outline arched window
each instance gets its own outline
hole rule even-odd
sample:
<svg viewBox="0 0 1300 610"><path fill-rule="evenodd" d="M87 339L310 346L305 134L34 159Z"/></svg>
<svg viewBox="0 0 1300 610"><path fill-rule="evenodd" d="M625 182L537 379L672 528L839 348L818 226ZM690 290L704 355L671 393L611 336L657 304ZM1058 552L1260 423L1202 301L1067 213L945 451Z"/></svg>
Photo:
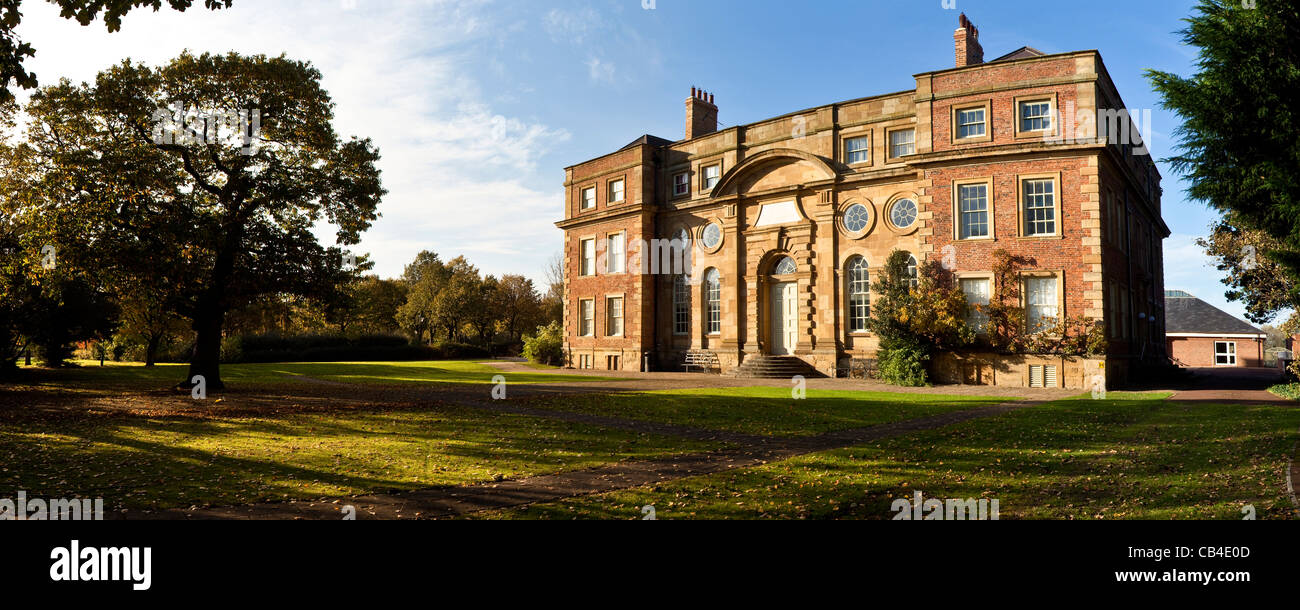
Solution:
<svg viewBox="0 0 1300 610"><path fill-rule="evenodd" d="M797 273L797 265L793 259L787 256L782 258L774 265L772 275L787 275Z"/></svg>
<svg viewBox="0 0 1300 610"><path fill-rule="evenodd" d="M862 256L854 256L849 261L847 265L848 322L850 332L863 332L868 330L867 323L870 316L869 273L867 262Z"/></svg>
<svg viewBox="0 0 1300 610"><path fill-rule="evenodd" d="M919 285L918 264L917 258L909 253L908 258L908 263L906 268L906 272L909 279L909 286L916 289Z"/></svg>
<svg viewBox="0 0 1300 610"><path fill-rule="evenodd" d="M719 273L714 267L705 271L704 280L704 293L706 309L706 329L709 334L721 334L721 310L720 306L721 292Z"/></svg>
<svg viewBox="0 0 1300 610"><path fill-rule="evenodd" d="M691 297L688 276L679 273L675 278L673 296L673 334L678 335L688 335L690 331L690 309Z"/></svg>

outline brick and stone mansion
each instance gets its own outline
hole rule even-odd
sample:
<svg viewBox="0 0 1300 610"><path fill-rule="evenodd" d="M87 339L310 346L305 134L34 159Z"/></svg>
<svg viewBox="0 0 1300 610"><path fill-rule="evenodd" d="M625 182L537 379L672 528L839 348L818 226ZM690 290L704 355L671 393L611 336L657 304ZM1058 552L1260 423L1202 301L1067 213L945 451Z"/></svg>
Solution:
<svg viewBox="0 0 1300 610"><path fill-rule="evenodd" d="M696 89L686 101L685 137L675 142L646 134L618 151L566 168L565 219L556 224L565 232L565 351L572 367L623 370L677 370L699 353L723 374L772 355L793 358L828 376L851 360L872 358L878 343L864 324L870 313L870 282L893 250L905 250L917 260L943 261L972 303L986 302L992 293L991 252L1002 248L1031 262L1020 276L1023 305L1030 320L1083 315L1101 322L1110 344L1104 359L953 354L936 362L939 380L998 385L1085 387L1098 373L1118 382L1138 359L1163 356L1165 349L1162 242L1170 233L1160 214L1160 175L1129 121L1129 115L1096 50L1047 55L1026 47L986 63L976 29L963 15L955 36L956 67L915 75L916 89L831 104L718 131L715 97ZM658 264L661 244L684 244L685 267Z"/></svg>

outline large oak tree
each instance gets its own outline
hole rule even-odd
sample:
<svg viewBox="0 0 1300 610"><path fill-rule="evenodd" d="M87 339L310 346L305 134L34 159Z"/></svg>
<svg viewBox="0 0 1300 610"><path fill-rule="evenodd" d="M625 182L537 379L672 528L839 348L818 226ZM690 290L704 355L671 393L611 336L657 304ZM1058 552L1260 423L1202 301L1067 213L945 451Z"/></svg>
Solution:
<svg viewBox="0 0 1300 610"><path fill-rule="evenodd" d="M31 119L24 148L31 160L30 176L20 191L27 215L80 266L96 268L101 275L157 286L167 298L167 306L189 320L196 336L188 379L201 374L210 390L223 388L218 368L226 312L272 294L328 299L357 274L355 267L345 268L343 250L321 245L312 230L325 220L334 228L337 245L353 245L377 217L377 208L384 193L376 165L379 155L369 139L341 139L332 128L333 102L320 85L321 74L309 63L278 57L186 53L158 69L127 61L101 73L93 84L64 82L38 91L26 109ZM247 120L233 133L222 119L242 112ZM175 124L158 109L181 109L184 120Z"/></svg>

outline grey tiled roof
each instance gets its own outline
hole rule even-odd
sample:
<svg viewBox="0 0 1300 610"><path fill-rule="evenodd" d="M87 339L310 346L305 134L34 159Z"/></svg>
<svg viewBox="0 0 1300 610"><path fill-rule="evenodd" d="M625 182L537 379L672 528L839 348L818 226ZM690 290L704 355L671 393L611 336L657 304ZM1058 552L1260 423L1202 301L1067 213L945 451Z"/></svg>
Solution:
<svg viewBox="0 0 1300 610"><path fill-rule="evenodd" d="M1169 297L1165 298L1166 310L1166 333L1224 334L1264 334L1259 329L1195 297L1189 295L1185 297Z"/></svg>
<svg viewBox="0 0 1300 610"><path fill-rule="evenodd" d="M648 144L655 147L662 147L673 143L672 141L648 134L646 134L620 149L620 151L625 150L645 144Z"/></svg>
<svg viewBox="0 0 1300 610"><path fill-rule="evenodd" d="M1008 61L1043 56L1047 54L1031 47L1025 46L1005 55L992 60L987 63L992 63L1002 61Z"/></svg>

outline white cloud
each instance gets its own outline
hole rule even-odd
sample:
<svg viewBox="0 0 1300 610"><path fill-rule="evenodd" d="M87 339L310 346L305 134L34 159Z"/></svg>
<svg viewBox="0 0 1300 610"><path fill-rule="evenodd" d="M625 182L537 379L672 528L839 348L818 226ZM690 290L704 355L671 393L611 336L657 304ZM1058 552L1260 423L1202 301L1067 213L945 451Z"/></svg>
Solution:
<svg viewBox="0 0 1300 610"><path fill-rule="evenodd" d="M598 82L606 82L613 83L615 74L615 67L613 64L595 57L592 57L586 62L591 80Z"/></svg>
<svg viewBox="0 0 1300 610"><path fill-rule="evenodd" d="M543 23L544 28L554 42L567 42L577 44L583 44L591 32L603 29L603 19L590 5L573 10L552 9L547 15Z"/></svg>
<svg viewBox="0 0 1300 610"><path fill-rule="evenodd" d="M257 0L215 13L192 7L187 13L136 11L125 17L121 31L110 35L100 23L86 28L58 17L56 7L43 2L26 3L19 36L35 45L38 55L27 64L48 85L65 76L77 81L91 81L99 71L127 57L153 65L165 63L183 50L275 54L310 61L321 71L323 86L336 101L335 126L341 136L371 137L380 151L384 185L390 191L379 208L383 217L366 233L358 251L372 253L379 274L396 277L419 250L435 250L446 259L464 253L486 273L523 273L540 280L542 262L561 247L561 233L551 225L561 214L563 196L551 171L538 178L540 157L570 134L530 119L507 116L492 109L497 93L484 91L477 74L468 67L479 46L498 46L502 29L493 28L488 1L422 0L418 2L373 0L351 3ZM548 26L581 37L590 25L581 12L563 17L554 11Z"/></svg>

